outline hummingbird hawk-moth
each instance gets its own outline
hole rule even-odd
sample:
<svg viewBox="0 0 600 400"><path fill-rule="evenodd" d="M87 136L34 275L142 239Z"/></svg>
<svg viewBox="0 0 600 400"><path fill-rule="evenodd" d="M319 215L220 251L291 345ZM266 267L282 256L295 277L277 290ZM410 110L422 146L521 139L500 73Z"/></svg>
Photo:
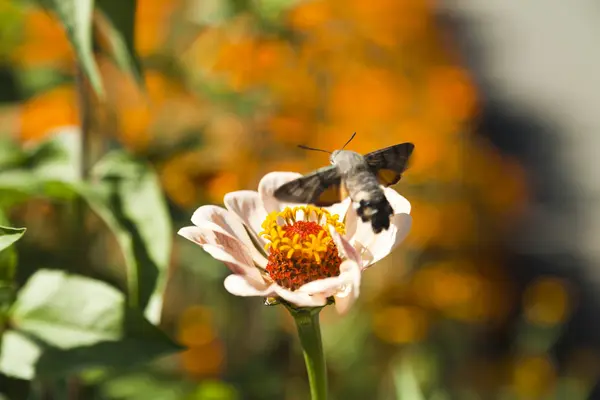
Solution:
<svg viewBox="0 0 600 400"><path fill-rule="evenodd" d="M363 222L371 222L372 229L376 234L388 229L390 225L390 218L394 211L385 196L381 185L386 187L397 183L408 166L408 160L415 146L411 143L403 143L381 149L364 155L343 148L354 138L354 134L341 150L329 151L300 146L302 148L330 153L330 166L324 167L306 175L282 185L273 193L278 200L294 203L309 203L322 207L326 207L338 202L349 196L357 205L357 213Z"/></svg>

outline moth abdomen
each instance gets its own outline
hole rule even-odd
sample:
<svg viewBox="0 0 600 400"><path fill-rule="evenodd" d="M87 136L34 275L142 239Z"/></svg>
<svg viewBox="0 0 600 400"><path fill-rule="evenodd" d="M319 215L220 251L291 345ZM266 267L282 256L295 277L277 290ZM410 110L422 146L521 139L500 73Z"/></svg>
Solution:
<svg viewBox="0 0 600 400"><path fill-rule="evenodd" d="M372 228L375 234L379 233L383 230L389 229L390 225L390 218L393 214L393 209L385 196L375 201L361 200L357 209L357 213L363 222L371 221Z"/></svg>

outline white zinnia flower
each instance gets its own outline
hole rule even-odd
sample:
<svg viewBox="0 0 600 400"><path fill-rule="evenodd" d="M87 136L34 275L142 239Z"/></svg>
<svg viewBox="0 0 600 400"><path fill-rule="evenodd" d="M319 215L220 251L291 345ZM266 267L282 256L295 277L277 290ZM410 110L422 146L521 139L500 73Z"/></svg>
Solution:
<svg viewBox="0 0 600 400"><path fill-rule="evenodd" d="M357 215L349 199L327 208L320 208L310 205L293 205L280 202L272 194L281 185L302 175L289 172L272 172L263 177L259 184L258 191L239 191L228 193L224 199L226 209L211 205L203 206L196 210L191 219L195 226L183 227L178 234L198 244L214 258L225 263L234 272L225 279L225 288L234 295L245 296L279 297L299 307L313 307L326 305L328 297L334 296L337 311L344 314L359 295L361 271L388 255L407 235L411 227L410 203L393 189L385 188L385 194L394 211L389 229L377 235L373 233L369 222L363 223Z"/></svg>

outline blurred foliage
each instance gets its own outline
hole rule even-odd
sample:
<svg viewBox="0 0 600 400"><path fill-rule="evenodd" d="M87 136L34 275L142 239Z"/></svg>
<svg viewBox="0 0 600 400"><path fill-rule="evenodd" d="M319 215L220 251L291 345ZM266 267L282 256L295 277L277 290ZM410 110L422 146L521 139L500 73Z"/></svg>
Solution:
<svg viewBox="0 0 600 400"><path fill-rule="evenodd" d="M109 1L58 0L42 2L0 0L0 70L3 95L0 110L0 208L7 217L0 225L27 226L28 232L16 246L0 252L0 269L19 260L16 274L1 275L11 288L10 307L3 307L4 332L0 360L0 392L10 399L60 396L69 387L82 399L305 399L309 395L292 319L278 307L264 307L259 300L233 298L221 287L228 270L187 242L174 239L173 228L186 225L194 208L207 203L221 203L225 192L255 188L262 174L274 170L308 171L328 162L322 154L298 150L297 143L328 149L339 148L355 130L358 134L350 149L364 153L407 140L416 144L411 167L396 188L412 202L413 226L404 246L366 274L361 298L351 314L341 319L329 308L321 314L332 398L463 399L585 399L600 372L600 357L588 348L576 348L562 362L553 352L576 305L576 288L556 276L542 276L520 288L510 274L504 241L511 235L530 198L526 171L518 161L501 154L471 128L481 106L476 87L448 32L436 17L435 3L427 0L147 0ZM179 349L173 339L186 348L172 355L151 359Z"/></svg>

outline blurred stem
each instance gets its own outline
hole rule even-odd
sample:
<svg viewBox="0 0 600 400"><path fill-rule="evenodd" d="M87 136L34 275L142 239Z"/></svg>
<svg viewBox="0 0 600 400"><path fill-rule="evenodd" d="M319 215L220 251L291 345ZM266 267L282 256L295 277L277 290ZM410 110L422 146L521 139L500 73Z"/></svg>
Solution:
<svg viewBox="0 0 600 400"><path fill-rule="evenodd" d="M326 364L323 350L319 318L321 308L297 309L287 306L295 320L302 348L309 381L311 396L311 400L327 400L327 375Z"/></svg>
<svg viewBox="0 0 600 400"><path fill-rule="evenodd" d="M80 142L79 146L80 162L79 179L83 182L88 181L91 161L91 114L92 110L91 103L91 91L90 86L84 71L79 62L76 63L76 85L78 108L80 124ZM73 250L72 251L73 262L72 264L75 271L81 273L86 271L88 252L87 234L85 225L86 207L84 200L79 197L75 199L73 206L71 226Z"/></svg>
<svg viewBox="0 0 600 400"><path fill-rule="evenodd" d="M76 63L76 85L78 108L80 124L79 161L79 178L82 183L86 183L89 179L89 173L91 166L91 122L92 114L91 95L91 89L84 71L79 62ZM79 195L74 201L72 207L70 229L71 227L72 259L72 267L75 272L86 274L88 267L89 246L86 225L86 205L84 200ZM80 398L80 382L76 375L67 378L66 383L67 389L66 396L68 400L76 400Z"/></svg>
<svg viewBox="0 0 600 400"><path fill-rule="evenodd" d="M81 133L80 140L80 153L81 157L80 170L80 178L83 182L88 179L91 161L90 162L91 154L91 109L92 111L91 103L89 82L88 82L84 71L79 63L77 63L76 70L76 79L78 102L78 107Z"/></svg>

